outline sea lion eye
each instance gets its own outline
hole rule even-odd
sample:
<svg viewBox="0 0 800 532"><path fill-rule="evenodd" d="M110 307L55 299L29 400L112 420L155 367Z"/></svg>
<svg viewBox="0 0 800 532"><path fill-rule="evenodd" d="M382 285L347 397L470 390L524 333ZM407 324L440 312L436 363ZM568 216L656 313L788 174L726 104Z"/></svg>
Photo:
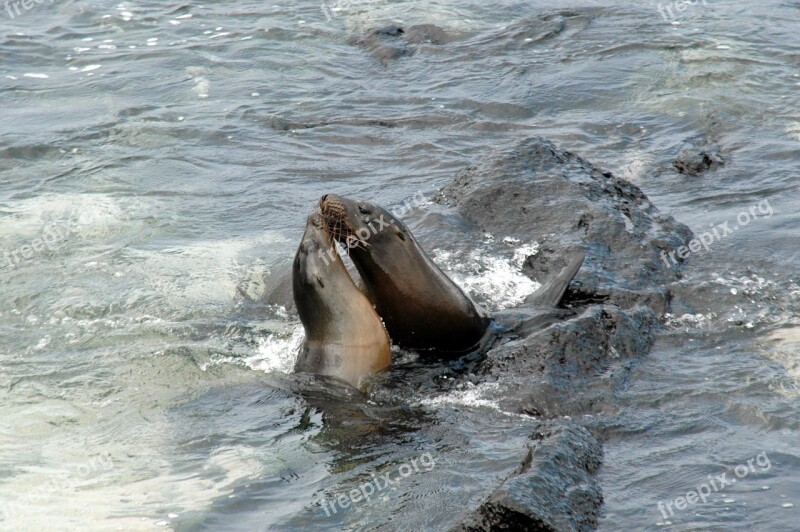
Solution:
<svg viewBox="0 0 800 532"><path fill-rule="evenodd" d="M405 235L403 231L399 231L396 233L399 238L403 241L407 240L406 239Z"/></svg>
<svg viewBox="0 0 800 532"><path fill-rule="evenodd" d="M366 215L370 213L369 209L363 205L359 205L358 207L359 211L361 214Z"/></svg>

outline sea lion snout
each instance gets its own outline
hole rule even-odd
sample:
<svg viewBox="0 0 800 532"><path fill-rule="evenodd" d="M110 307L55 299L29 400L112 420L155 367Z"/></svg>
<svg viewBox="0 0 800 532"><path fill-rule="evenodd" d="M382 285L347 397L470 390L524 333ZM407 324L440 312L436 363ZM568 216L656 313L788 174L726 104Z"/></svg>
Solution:
<svg viewBox="0 0 800 532"><path fill-rule="evenodd" d="M328 232L338 241L343 242L352 235L354 230L348 220L347 208L345 203L345 199L333 194L325 194L320 198L319 205L321 215L327 225Z"/></svg>
<svg viewBox="0 0 800 532"><path fill-rule="evenodd" d="M307 225L310 225L318 229L324 229L325 225L325 220L320 212L314 212L308 216L307 221Z"/></svg>
<svg viewBox="0 0 800 532"><path fill-rule="evenodd" d="M319 205L322 214L327 217L336 215L343 216L346 210L344 199L334 194L325 194L320 198Z"/></svg>
<svg viewBox="0 0 800 532"><path fill-rule="evenodd" d="M328 230L328 222L321 212L315 212L308 216L307 220L306 229L302 241L303 245L307 241L311 241L315 243L320 247L326 243L332 243L332 237Z"/></svg>
<svg viewBox="0 0 800 532"><path fill-rule="evenodd" d="M297 251L295 262L295 273L299 279L305 279L309 282L314 282L318 275L331 264L333 259L331 250L335 245L331 235L327 229L326 221L320 213L316 212L307 217L306 228Z"/></svg>

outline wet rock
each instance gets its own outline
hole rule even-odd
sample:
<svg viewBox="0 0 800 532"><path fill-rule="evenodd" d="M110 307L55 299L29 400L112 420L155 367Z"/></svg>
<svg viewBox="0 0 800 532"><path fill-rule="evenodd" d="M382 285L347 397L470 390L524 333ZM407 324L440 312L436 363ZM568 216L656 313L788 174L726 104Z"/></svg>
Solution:
<svg viewBox="0 0 800 532"><path fill-rule="evenodd" d="M389 25L381 28L376 29L370 32L370 36L398 37L404 33L404 31L401 27L393 25Z"/></svg>
<svg viewBox="0 0 800 532"><path fill-rule="evenodd" d="M385 64L392 60L413 54L413 50L405 39L399 38L406 32L400 27L395 25L391 25L369 31L366 36L354 40L355 44L362 48L368 53Z"/></svg>
<svg viewBox="0 0 800 532"><path fill-rule="evenodd" d="M714 170L724 165L725 161L721 153L720 147L715 143L703 137L699 137L685 141L672 165L679 171L679 173L690 176L698 176L708 171Z"/></svg>
<svg viewBox="0 0 800 532"><path fill-rule="evenodd" d="M487 378L505 383L501 405L504 410L526 414L539 418L550 419L561 417L615 412L614 392L626 377L626 369L630 362L649 352L654 340L654 331L658 321L654 312L646 307L624 310L612 305L592 305L573 318L564 320L550 327L531 332L528 336L496 347L489 351L477 372Z"/></svg>
<svg viewBox="0 0 800 532"><path fill-rule="evenodd" d="M557 250L541 260L551 260L559 249L579 245L586 249L586 262L574 282L587 297L612 298L619 305L629 307L659 301L659 314L666 308L669 296L665 285L679 278L679 273L663 259L662 253L686 245L693 235L688 228L658 211L638 187L541 138L525 140L514 148L497 151L481 162L462 171L443 190L441 201L454 205L466 217L485 231L501 236L538 241L544 249ZM535 273L538 266L536 258L528 260L528 272Z"/></svg>
<svg viewBox="0 0 800 532"><path fill-rule="evenodd" d="M602 449L600 444L585 428L571 425L543 428L532 436L537 440L529 449L526 457L520 465L465 522L452 530L461 531L524 530L530 531L593 530L597 526L599 511L602 504L602 494L594 475L602 460Z"/></svg>
<svg viewBox="0 0 800 532"><path fill-rule="evenodd" d="M692 235L688 228L659 212L637 186L599 169L587 161L539 137L520 143L517 147L499 151L459 173L444 189L440 200L457 206L461 213L485 231L498 235L543 242L538 254L527 258L524 272L538 280L563 266L568 249L577 245L586 250L586 262L571 285L565 302L573 311L572 315L545 314L530 305L531 298L513 312L513 338L490 349L475 372L503 385L504 409L546 418L612 411L616 380L597 380L598 375L610 375L624 379L626 363L649 352L659 320L669 309L671 297L667 286L679 278L679 272L661 259L662 251L685 245Z"/></svg>
<svg viewBox="0 0 800 532"><path fill-rule="evenodd" d="M413 55L420 45L428 44L439 45L451 42L456 39L441 28L431 24L403 27L396 25L389 25L369 31L365 37L355 40L356 44L385 64L392 60L407 56Z"/></svg>
<svg viewBox="0 0 800 532"><path fill-rule="evenodd" d="M448 33L443 29L437 26L430 24L424 24L407 27L405 38L410 42L416 44L426 44L442 45L455 41L456 37Z"/></svg>
<svg viewBox="0 0 800 532"><path fill-rule="evenodd" d="M490 399L498 401L502 410L549 421L550 430L531 452L531 459L509 478L460 526L459 530L588 530L595 527L603 499L593 475L599 462L599 443L584 429L563 420L617 414L616 394L627 382L630 366L650 351L661 319L669 309L671 295L667 287L680 278L680 270L664 261L663 253L687 244L693 235L688 228L658 211L638 187L543 139L535 138L495 153L459 173L443 190L438 200L456 207L462 215L486 233L540 243L540 252L526 259L523 272L538 281L565 266L571 247L585 249L586 261L569 288L561 308L547 312L535 305L535 296L498 316L508 332L471 370L479 381L498 383Z"/></svg>

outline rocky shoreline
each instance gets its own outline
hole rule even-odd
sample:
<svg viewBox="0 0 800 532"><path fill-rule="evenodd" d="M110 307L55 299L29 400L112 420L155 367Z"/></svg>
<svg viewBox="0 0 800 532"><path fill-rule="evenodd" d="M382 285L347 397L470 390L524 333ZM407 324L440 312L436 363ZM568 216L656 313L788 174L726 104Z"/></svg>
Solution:
<svg viewBox="0 0 800 532"><path fill-rule="evenodd" d="M613 395L624 380L631 360L648 355L656 330L669 307L671 295L666 286L680 277L680 271L661 260L661 253L684 245L693 237L690 230L656 208L638 187L543 139L533 137L510 149L500 150L460 172L443 190L439 202L452 206L483 231L529 240L543 241L541 252L527 259L526 272L530 276L552 269L566 249L576 245L586 250L586 263L569 289L571 315L545 327L527 318L524 305L510 312L516 315L512 334L489 351L473 371L480 381L500 383L493 393L504 410L531 415L538 421L528 451L521 451L521 463L479 508L465 515L456 530L497 530L510 528L532 530L588 530L596 528L603 498L595 475L602 461L602 434L595 434L572 419L614 410Z"/></svg>

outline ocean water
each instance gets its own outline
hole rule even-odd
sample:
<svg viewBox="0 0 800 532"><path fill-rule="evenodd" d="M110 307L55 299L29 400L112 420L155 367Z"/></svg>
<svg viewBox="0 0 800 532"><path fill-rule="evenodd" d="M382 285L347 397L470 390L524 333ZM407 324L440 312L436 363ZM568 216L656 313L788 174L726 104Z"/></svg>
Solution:
<svg viewBox="0 0 800 532"><path fill-rule="evenodd" d="M381 1L261 3L252 1L188 3L59 0L0 5L0 408L0 530L94 530L441 529L456 525L466 509L478 506L518 462L530 427L493 401L491 383L459 384L446 394L419 394L413 406L366 402L331 385L310 398L290 375L303 330L288 313L257 302L294 251L308 213L323 192L366 198L391 207L419 197L404 219L436 261L479 302L491 310L512 307L537 286L520 272L521 259L539 245L495 235L462 235L455 214L431 200L458 170L497 149L538 134L639 185L658 207L701 234L727 222L738 230L688 258L669 317L653 351L633 367L613 414L593 423L606 436L604 464L599 475L604 494L602 530L800 530L800 180L797 175L800 143L800 5L790 1L673 3ZM354 36L387 23L438 25L452 42L419 44L412 55L384 61L354 43ZM670 165L683 141L701 134L720 144L726 166L698 177L679 176ZM398 480L366 501L332 512L331 501L383 473ZM680 510L675 502L723 473L737 481ZM747 212L761 214L744 225L736 219ZM405 476L412 459L422 466Z"/></svg>

